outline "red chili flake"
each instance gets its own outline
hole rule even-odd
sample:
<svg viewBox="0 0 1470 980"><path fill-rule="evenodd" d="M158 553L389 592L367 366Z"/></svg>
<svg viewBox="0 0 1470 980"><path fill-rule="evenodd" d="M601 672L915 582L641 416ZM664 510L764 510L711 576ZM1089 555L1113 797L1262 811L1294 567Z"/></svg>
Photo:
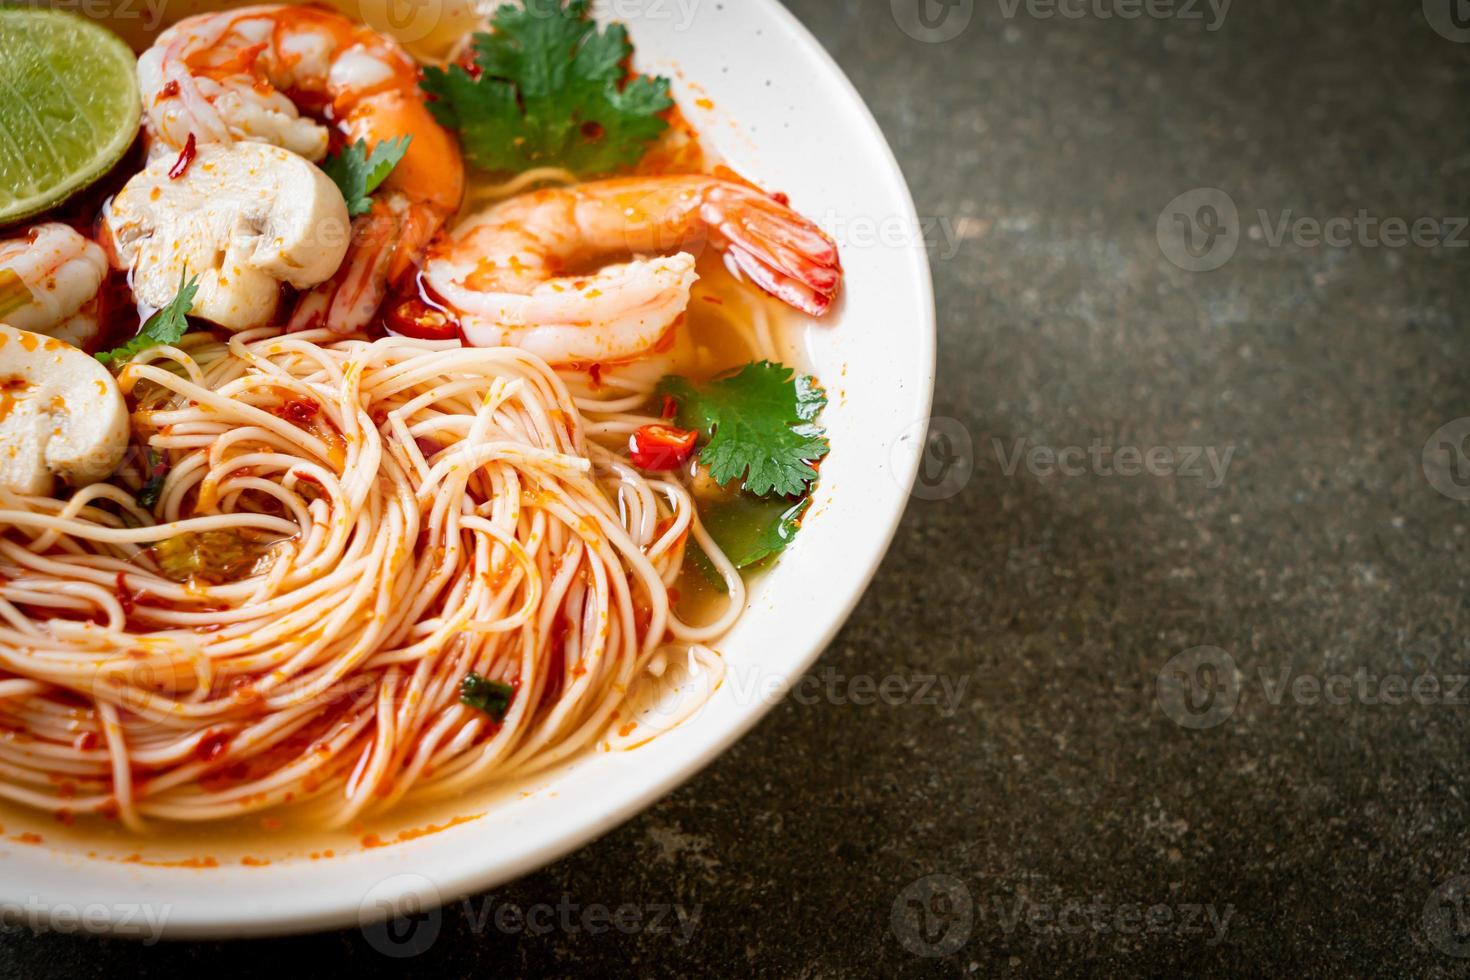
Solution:
<svg viewBox="0 0 1470 980"><path fill-rule="evenodd" d="M226 750L232 737L230 733L224 732L212 732L203 736L195 746L194 755L200 762L211 763L217 760Z"/></svg>
<svg viewBox="0 0 1470 980"><path fill-rule="evenodd" d="M249 707L258 707L263 699L261 694L254 688L253 683L249 678L237 677L232 679L229 685L230 698L238 705Z"/></svg>
<svg viewBox="0 0 1470 980"><path fill-rule="evenodd" d="M673 420L677 415L678 408L677 402L673 396L666 394L663 399L663 403L661 413L661 417L665 420Z"/></svg>
<svg viewBox="0 0 1470 980"><path fill-rule="evenodd" d="M125 616L130 617L133 613L136 605L135 598L126 584L125 573L120 571L116 577L116 594Z"/></svg>
<svg viewBox="0 0 1470 980"><path fill-rule="evenodd" d="M155 100L157 102L178 96L180 92L180 86L177 80L171 80L163 86Z"/></svg>
<svg viewBox="0 0 1470 980"><path fill-rule="evenodd" d="M602 365L599 363L593 363L588 370L591 381L594 388L600 388L602 385Z"/></svg>
<svg viewBox="0 0 1470 980"><path fill-rule="evenodd" d="M547 650L547 674L538 709L555 703L561 696L565 682L565 654L564 647L570 624L566 616L558 615L553 621L549 637L549 644ZM518 695L520 682L518 677L512 685Z"/></svg>
<svg viewBox="0 0 1470 980"><path fill-rule="evenodd" d="M155 464L149 469L148 474L149 480L153 480L161 477L167 474L170 468L170 464L167 458L160 456Z"/></svg>
<svg viewBox="0 0 1470 980"><path fill-rule="evenodd" d="M74 741L74 748L78 751L89 751L95 748L98 742L98 737L96 732L90 731L86 731L78 734Z"/></svg>
<svg viewBox="0 0 1470 980"><path fill-rule="evenodd" d="M645 592L639 590L635 595L633 603L633 612L634 626L637 636L642 637L647 634L653 616L652 604Z"/></svg>
<svg viewBox="0 0 1470 980"><path fill-rule="evenodd" d="M458 337L458 324L455 319L444 311L435 308L417 298L410 298L394 306L384 319L385 326L394 333L418 339L435 340L450 340Z"/></svg>
<svg viewBox="0 0 1470 980"><path fill-rule="evenodd" d="M641 426L630 439L631 461L641 469L655 471L671 470L687 460L693 452L697 438L696 432L659 424Z"/></svg>
<svg viewBox="0 0 1470 980"><path fill-rule="evenodd" d="M197 151L196 137L191 132L187 138L186 143L174 165L168 172L169 179L178 179L183 177L189 166L195 158Z"/></svg>
<svg viewBox="0 0 1470 980"><path fill-rule="evenodd" d="M463 52L458 60L459 66L473 79L477 79L481 77L483 73L483 68L476 59L473 47L467 47Z"/></svg>
<svg viewBox="0 0 1470 980"><path fill-rule="evenodd" d="M280 416L298 426L306 426L320 413L320 406L314 401L310 399L292 399L285 402L280 409Z"/></svg>

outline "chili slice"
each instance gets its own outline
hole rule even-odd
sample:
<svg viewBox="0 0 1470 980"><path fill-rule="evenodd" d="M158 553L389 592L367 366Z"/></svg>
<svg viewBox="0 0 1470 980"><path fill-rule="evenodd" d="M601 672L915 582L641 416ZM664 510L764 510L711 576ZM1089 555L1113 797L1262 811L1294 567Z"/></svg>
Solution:
<svg viewBox="0 0 1470 980"><path fill-rule="evenodd" d="M697 432L660 424L651 424L640 427L629 440L632 462L641 469L655 471L670 470L680 465L692 455L697 439Z"/></svg>

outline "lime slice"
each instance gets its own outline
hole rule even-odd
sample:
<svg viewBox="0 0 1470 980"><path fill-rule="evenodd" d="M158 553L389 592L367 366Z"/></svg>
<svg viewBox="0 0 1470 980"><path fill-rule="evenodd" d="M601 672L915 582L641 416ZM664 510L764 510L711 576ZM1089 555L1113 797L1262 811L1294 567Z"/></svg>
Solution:
<svg viewBox="0 0 1470 980"><path fill-rule="evenodd" d="M137 137L141 107L134 54L117 36L89 20L55 10L24 7L0 7L0 226L51 208L101 177L121 159Z"/></svg>

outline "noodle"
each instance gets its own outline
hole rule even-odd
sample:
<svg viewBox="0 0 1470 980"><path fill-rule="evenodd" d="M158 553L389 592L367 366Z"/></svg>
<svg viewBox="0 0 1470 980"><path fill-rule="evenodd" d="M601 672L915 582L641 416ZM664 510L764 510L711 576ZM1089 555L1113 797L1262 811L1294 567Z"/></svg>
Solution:
<svg viewBox="0 0 1470 980"><path fill-rule="evenodd" d="M408 54L397 40L337 13L273 5L186 18L156 37L138 64L149 165L134 153L54 221L0 244L44 268L21 284L51 321L17 330L29 373L86 376L59 394L25 376L0 378L8 464L0 488L0 799L57 816L102 815L141 835L156 823L212 823L276 808L341 828L407 799L436 800L536 773L588 749L631 750L694 716L727 677L717 644L746 609L746 573L782 552L805 513L828 441L812 420L825 402L814 381L779 363L777 309L824 316L841 293L837 244L786 199L715 163L657 75L637 98L607 101L636 76L626 35L598 27L584 5L551 5L539 25L510 9L461 9ZM599 46L582 78L541 77L571 44ZM198 223L200 207L228 221ZM66 330L74 349L51 353Z"/></svg>
<svg viewBox="0 0 1470 980"><path fill-rule="evenodd" d="M527 352L400 339L344 340L324 331L283 335L260 329L221 342L200 333L136 357L118 379L135 400L134 429L170 463L153 514L117 485L95 484L64 500L0 493L0 798L55 811L113 812L134 831L150 820L209 821L302 801L335 827L413 794L428 799L543 769L607 735L639 678L663 674L673 650L705 665L719 660L704 644L728 630L746 602L740 575L702 528L689 492L677 479L647 478L612 451L646 418L629 414L650 396L657 379L609 369L605 391L573 395L566 380ZM668 601L692 534L727 587L723 610L706 626L682 622ZM503 722L460 702L460 683L470 672L514 688ZM770 350L770 328L756 304L735 307L725 316L757 354Z"/></svg>

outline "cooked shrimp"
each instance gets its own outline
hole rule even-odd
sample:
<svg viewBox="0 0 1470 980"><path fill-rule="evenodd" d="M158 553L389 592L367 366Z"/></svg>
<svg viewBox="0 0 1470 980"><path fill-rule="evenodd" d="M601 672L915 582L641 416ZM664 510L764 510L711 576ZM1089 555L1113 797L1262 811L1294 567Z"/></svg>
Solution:
<svg viewBox="0 0 1470 980"><path fill-rule="evenodd" d="M98 334L97 296L108 270L107 256L100 247L64 223L47 223L34 226L23 236L0 241L0 321L17 329L47 334L82 348Z"/></svg>
<svg viewBox="0 0 1470 980"><path fill-rule="evenodd" d="M652 349L686 309L695 277L693 256L683 251L668 257L642 258L681 249L703 240L722 253L731 269L799 310L815 316L827 312L840 285L841 269L835 244L819 228L777 200L743 183L700 175L616 179L538 191L504 201L466 221L432 247L423 277L430 287L458 313L465 337L476 346L518 346L556 363L632 359ZM568 274L618 256L634 256L633 260L583 275Z"/></svg>
<svg viewBox="0 0 1470 980"><path fill-rule="evenodd" d="M369 146L410 135L409 148L374 199L373 211L354 221L353 242L335 278L303 296L292 319L293 329L324 324L342 333L359 329L371 319L391 283L401 278L421 260L428 242L461 203L465 168L456 142L432 117L418 91L416 64L397 42L332 11L270 4L190 17L169 28L139 60L148 133L156 146L177 152L192 134L197 142L258 141L272 143L320 163L334 141L332 131L302 111L330 119L340 139L348 144L362 138Z"/></svg>

